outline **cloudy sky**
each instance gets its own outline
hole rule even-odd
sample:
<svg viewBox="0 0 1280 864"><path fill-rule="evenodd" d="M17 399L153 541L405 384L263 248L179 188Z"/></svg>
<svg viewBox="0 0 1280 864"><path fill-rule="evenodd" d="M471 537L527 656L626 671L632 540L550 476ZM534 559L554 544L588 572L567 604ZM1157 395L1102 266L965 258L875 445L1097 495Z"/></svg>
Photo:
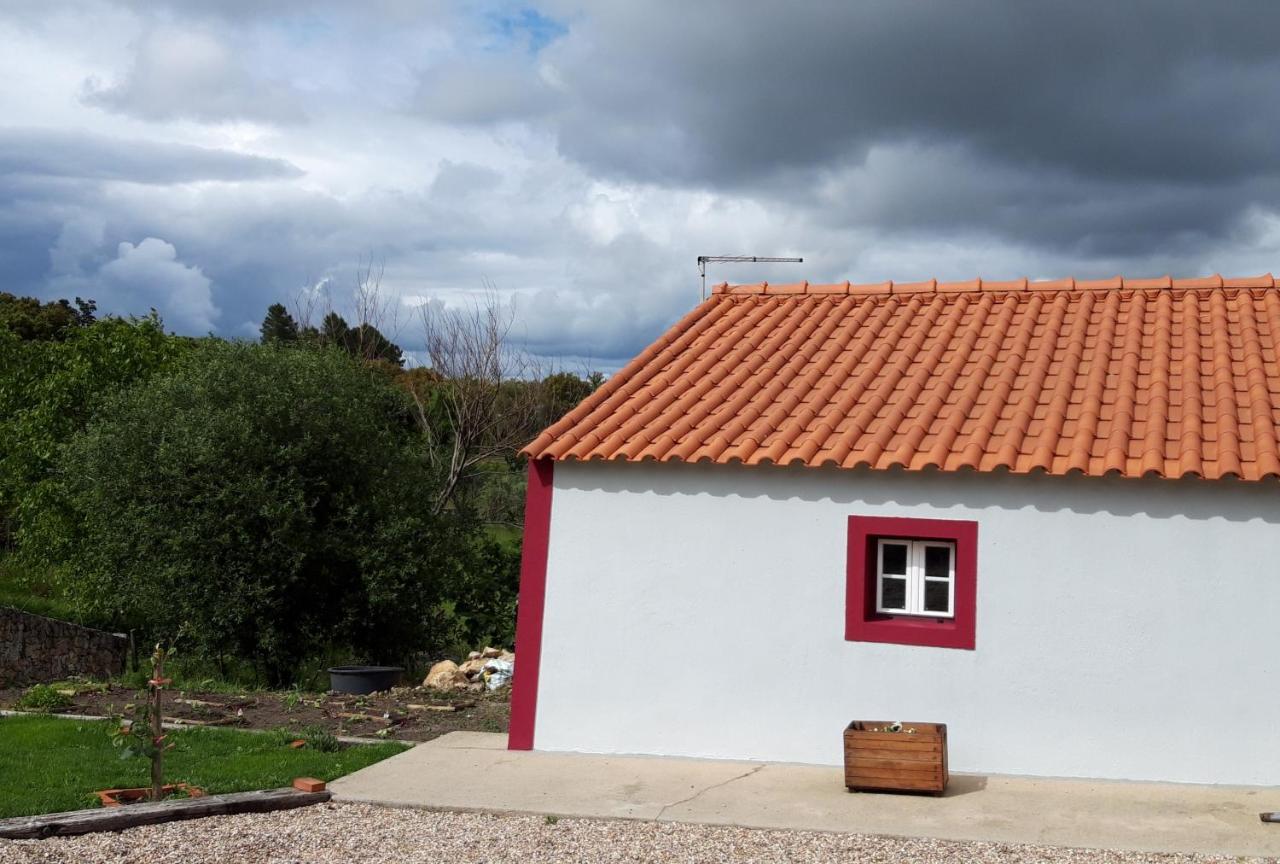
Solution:
<svg viewBox="0 0 1280 864"><path fill-rule="evenodd" d="M1139 276L1266 273L1280 261L1280 8L1274 2L978 3L961 2L759 3L742 0L504 3L116 0L0 2L0 291L96 298L102 311L139 314L154 306L178 333L253 336L266 306L323 286L339 307L350 295L363 261L383 268L382 288L400 304L398 339L410 348L418 338L413 306L428 299L457 304L490 287L516 306L518 336L539 353L613 369L698 301L697 254L803 255L803 265L720 265L711 281Z"/></svg>

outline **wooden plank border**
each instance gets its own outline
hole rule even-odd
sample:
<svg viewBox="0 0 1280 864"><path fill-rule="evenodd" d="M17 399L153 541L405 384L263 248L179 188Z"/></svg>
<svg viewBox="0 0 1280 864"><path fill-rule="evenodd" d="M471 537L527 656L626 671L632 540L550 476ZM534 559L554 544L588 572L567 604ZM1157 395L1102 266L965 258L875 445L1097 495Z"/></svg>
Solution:
<svg viewBox="0 0 1280 864"><path fill-rule="evenodd" d="M329 801L332 794L328 791L305 793L289 788L283 788L155 802L151 802L108 808L98 808L0 820L0 839L40 839L57 836L71 836L104 831L118 831L135 827L221 815L245 813L260 813L304 807Z"/></svg>

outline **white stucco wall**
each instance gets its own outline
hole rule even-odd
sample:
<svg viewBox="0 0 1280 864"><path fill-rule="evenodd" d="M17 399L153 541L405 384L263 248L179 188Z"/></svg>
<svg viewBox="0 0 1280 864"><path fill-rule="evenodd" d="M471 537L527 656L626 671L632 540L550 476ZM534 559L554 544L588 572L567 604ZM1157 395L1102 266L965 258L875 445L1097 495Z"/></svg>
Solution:
<svg viewBox="0 0 1280 864"><path fill-rule="evenodd" d="M956 771L1280 785L1280 677L1280 490L1273 485L712 466L562 463L555 466L535 749L841 763L841 730L851 718L942 722L949 725L951 766ZM978 520L977 646L974 651L844 641L847 516L852 514Z"/></svg>

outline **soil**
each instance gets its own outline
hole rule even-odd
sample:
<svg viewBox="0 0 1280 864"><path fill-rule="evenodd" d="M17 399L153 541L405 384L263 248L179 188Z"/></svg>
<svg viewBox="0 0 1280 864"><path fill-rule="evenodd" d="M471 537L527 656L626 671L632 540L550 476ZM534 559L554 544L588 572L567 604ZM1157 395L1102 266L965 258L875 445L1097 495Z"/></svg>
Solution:
<svg viewBox="0 0 1280 864"><path fill-rule="evenodd" d="M192 725L264 730L284 727L298 730L317 725L337 735L413 741L427 741L453 731L504 732L508 731L510 686L496 691L443 691L414 687L361 696L332 693L307 693L266 691L237 693L215 692L165 691L164 720L181 720ZM71 705L54 713L131 717L142 696L136 690L113 684L68 696ZM0 689L0 708L15 709L23 688Z"/></svg>

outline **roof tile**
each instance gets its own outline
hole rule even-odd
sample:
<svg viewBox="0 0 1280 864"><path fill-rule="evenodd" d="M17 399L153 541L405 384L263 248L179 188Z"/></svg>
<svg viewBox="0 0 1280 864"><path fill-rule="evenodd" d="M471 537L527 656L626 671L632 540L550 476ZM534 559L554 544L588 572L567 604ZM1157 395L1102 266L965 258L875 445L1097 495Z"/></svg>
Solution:
<svg viewBox="0 0 1280 864"><path fill-rule="evenodd" d="M526 447L527 455L544 458L774 463L818 466L1100 474L1131 476L1280 478L1280 291L1269 274L1246 278L1057 280L1053 282L1003 281L724 285L602 387Z"/></svg>

